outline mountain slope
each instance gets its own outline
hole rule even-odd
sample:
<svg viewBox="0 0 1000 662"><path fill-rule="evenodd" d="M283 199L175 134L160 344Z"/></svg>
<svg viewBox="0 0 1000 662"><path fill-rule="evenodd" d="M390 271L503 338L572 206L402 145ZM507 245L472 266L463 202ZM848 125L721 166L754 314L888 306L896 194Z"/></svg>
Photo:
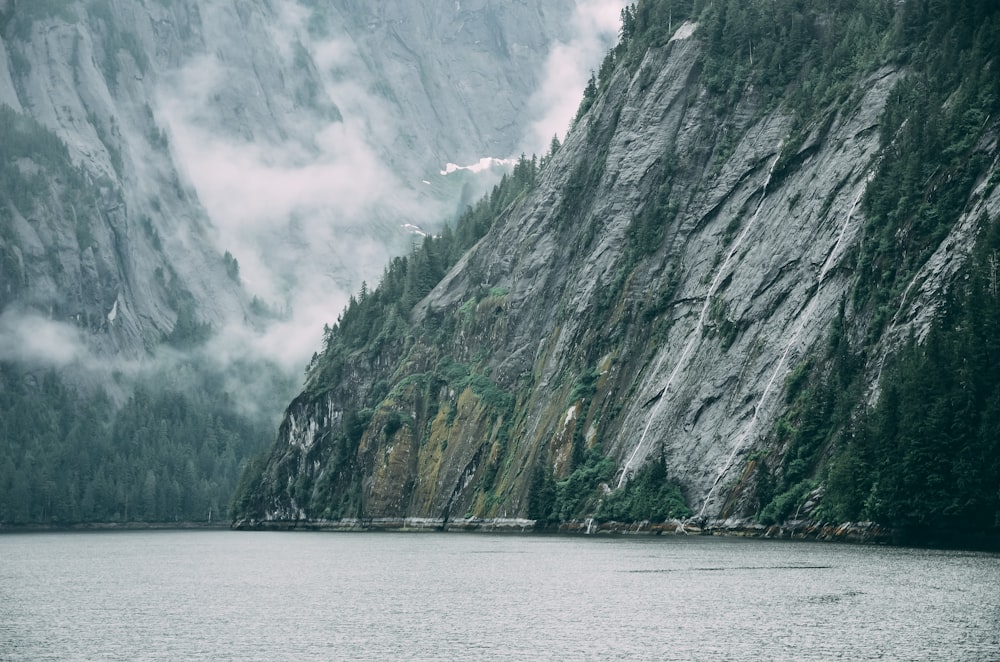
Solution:
<svg viewBox="0 0 1000 662"><path fill-rule="evenodd" d="M437 522L466 517L549 519L760 516L778 520L815 512L831 456L842 447L848 414L877 393L882 366L909 333L922 337L974 249L979 229L998 214L995 84L981 85L994 66L997 15L985 2L950 8L858 1L833 10L820 3L685 3L644 1L624 15L623 38L588 89L577 123L564 143L537 163L522 161L523 180L509 179L463 221L493 211L492 228L438 279L418 303L395 295L397 282L420 282L415 266L452 253L449 237L427 243L404 264L394 264L375 293L362 292L328 334L302 394L289 406L277 443L265 461L246 476L236 515L243 524L287 525L345 518L431 518ZM919 202L886 212L898 175L928 120L900 102L919 80L942 127L933 144L947 149L936 164L898 184ZM836 373L854 386L838 401ZM963 58L969 71L947 71L943 63ZM848 374L830 346L852 357ZM810 406L809 397L834 403L825 408Z"/></svg>

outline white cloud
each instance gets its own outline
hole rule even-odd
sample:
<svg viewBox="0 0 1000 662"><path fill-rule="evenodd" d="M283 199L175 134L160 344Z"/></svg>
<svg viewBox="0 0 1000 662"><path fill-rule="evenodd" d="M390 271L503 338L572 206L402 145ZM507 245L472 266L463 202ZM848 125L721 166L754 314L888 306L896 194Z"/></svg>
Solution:
<svg viewBox="0 0 1000 662"><path fill-rule="evenodd" d="M282 71L303 71L293 63L300 43L320 74L319 94L340 111L341 120L303 106L294 96L295 80L284 80L285 91L257 90L256 71L249 72L245 62L229 62L224 34L213 35L218 51L195 57L159 90L157 119L168 128L174 153L217 229L218 252L228 250L238 259L241 276L248 290L269 303L290 310L293 317L258 336L241 331L243 320L232 320L223 336L227 343L300 370L319 345L324 323L332 323L364 278L373 286L390 256L390 249L404 247L407 235L400 224L438 221L445 213L439 204L398 179L388 161L399 121L389 103L372 95L362 82L366 67L349 39L314 41L305 28L306 11L294 3L283 3L270 29L274 44L268 56L284 59ZM231 105L243 103L249 106L245 126L233 126ZM225 16L212 16L205 24L224 24ZM270 95L262 104L256 99L265 94Z"/></svg>
<svg viewBox="0 0 1000 662"><path fill-rule="evenodd" d="M620 15L628 0L579 0L572 19L572 40L554 44L547 58L541 86L528 102L535 118L525 138L523 152L541 154L547 151L553 135L564 137L579 106L583 93L592 71L596 71L607 52L616 42L620 27Z"/></svg>
<svg viewBox="0 0 1000 662"><path fill-rule="evenodd" d="M79 332L75 327L47 319L35 313L27 312L20 314L9 309L0 314L0 361L10 362L32 366L60 368L86 359L88 354Z"/></svg>
<svg viewBox="0 0 1000 662"><path fill-rule="evenodd" d="M309 158L303 158L304 145L293 143L282 145L240 142L213 131L212 127L202 125L174 101L168 101L163 107L163 116L171 128L174 145L207 210L224 235L247 235L265 231L297 214L306 214L312 219L325 211L336 211L329 221L344 226L358 222L380 198L378 194L393 183L393 177L350 123L334 123L316 128L314 137L320 152Z"/></svg>

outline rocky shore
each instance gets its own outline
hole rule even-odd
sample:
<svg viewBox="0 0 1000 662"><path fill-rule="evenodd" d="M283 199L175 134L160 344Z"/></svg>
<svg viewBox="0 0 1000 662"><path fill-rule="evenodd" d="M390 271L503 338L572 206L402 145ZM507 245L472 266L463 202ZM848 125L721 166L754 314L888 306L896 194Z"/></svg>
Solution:
<svg viewBox="0 0 1000 662"><path fill-rule="evenodd" d="M77 531L208 530L273 531L387 532L445 532L619 536L706 536L784 540L806 540L843 543L987 550L1000 550L1000 536L995 533L970 532L943 525L934 529L892 529L873 522L824 523L803 519L772 525L764 525L747 519L699 519L631 522L599 521L592 518L548 523L525 518L469 518L453 519L408 517L404 518L347 518L336 520L241 520L230 524L222 521L208 522L150 522L20 525L0 524L0 534Z"/></svg>
<svg viewBox="0 0 1000 662"><path fill-rule="evenodd" d="M891 544L894 540L892 531L871 522L846 523L837 525L804 520L789 521L781 525L766 526L747 520L732 519L722 520L669 520L662 522L641 522L629 523L589 519L547 523L521 518L473 518L460 519L418 518L348 518L337 520L248 520L235 522L232 528L240 530L304 530L358 532L363 531L424 532L436 531L506 533L548 533L582 535L702 535L773 539L832 541L868 544Z"/></svg>

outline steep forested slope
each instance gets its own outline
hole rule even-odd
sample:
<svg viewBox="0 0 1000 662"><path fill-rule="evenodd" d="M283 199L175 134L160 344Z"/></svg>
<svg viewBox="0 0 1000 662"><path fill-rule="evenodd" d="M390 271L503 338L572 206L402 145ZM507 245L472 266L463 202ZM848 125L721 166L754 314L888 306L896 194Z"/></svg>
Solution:
<svg viewBox="0 0 1000 662"><path fill-rule="evenodd" d="M245 475L235 514L241 523L289 524L355 518L491 518L657 520L694 514L709 519L735 516L760 520L873 518L887 525L924 524L949 515L980 530L998 526L997 443L987 430L993 400L990 268L1000 199L997 151L1000 13L990 2L718 2L643 0L623 14L622 39L589 84L574 127L565 141L509 179L446 234L390 267L380 287L351 301L313 362L304 392L289 405L275 448ZM471 225L490 229L455 265L456 236Z"/></svg>

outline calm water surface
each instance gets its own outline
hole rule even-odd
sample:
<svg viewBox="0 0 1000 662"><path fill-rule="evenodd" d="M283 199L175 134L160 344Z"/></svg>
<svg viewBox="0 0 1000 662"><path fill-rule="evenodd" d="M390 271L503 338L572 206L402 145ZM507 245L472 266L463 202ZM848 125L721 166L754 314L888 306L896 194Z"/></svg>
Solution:
<svg viewBox="0 0 1000 662"><path fill-rule="evenodd" d="M712 538L578 538L450 534L249 533L220 531L20 534L0 536L0 660L363 660L586 659L731 660L780 659L1000 660L1000 555Z"/></svg>

